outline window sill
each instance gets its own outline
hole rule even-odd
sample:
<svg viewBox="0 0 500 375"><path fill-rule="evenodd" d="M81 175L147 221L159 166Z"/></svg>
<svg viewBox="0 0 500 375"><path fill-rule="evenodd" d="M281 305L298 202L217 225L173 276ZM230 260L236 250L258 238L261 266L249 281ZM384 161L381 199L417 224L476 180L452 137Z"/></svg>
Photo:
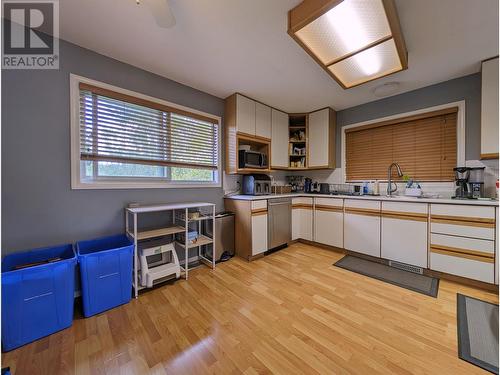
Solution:
<svg viewBox="0 0 500 375"><path fill-rule="evenodd" d="M222 187L221 182L171 182L139 181L134 182L132 181L91 181L85 182L77 181L73 181L70 189L75 190L109 189L170 189L183 188L181 189L190 188L213 188Z"/></svg>

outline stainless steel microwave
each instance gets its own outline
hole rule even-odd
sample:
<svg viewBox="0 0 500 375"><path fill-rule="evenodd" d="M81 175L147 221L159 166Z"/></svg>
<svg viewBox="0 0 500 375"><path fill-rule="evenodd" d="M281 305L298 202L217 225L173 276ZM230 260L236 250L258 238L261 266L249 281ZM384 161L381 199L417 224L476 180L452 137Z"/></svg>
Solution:
<svg viewBox="0 0 500 375"><path fill-rule="evenodd" d="M239 150L239 168L249 168L268 169L268 159L266 154L260 152L245 150Z"/></svg>

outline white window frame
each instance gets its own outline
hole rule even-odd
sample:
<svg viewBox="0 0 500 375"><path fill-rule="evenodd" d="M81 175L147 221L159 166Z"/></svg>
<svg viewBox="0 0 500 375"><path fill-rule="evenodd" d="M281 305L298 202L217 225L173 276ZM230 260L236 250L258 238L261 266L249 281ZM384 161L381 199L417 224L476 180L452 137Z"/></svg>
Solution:
<svg viewBox="0 0 500 375"><path fill-rule="evenodd" d="M71 146L71 189L132 189L155 188L187 188L218 187L222 187L222 175L221 130L221 117L163 100L84 77L73 74L70 74L70 111L71 115L70 124ZM159 178L137 177L116 177L93 179L86 181L82 181L81 176L80 151L79 94L80 96L79 83L85 83L142 99L155 102L163 105L171 107L212 118L217 121L217 128L218 134L217 139L218 161L217 170L214 170L215 180L211 182L203 181L166 181Z"/></svg>
<svg viewBox="0 0 500 375"><path fill-rule="evenodd" d="M342 127L341 138L341 153L342 163L341 170L343 184L347 182L346 173L346 130L362 126L389 120L393 120L410 116L424 114L430 112L456 107L458 107L457 118L457 166L461 165L465 166L465 113L466 105L465 100L458 101L417 110L393 115L348 125ZM349 182L361 182L365 180L354 180ZM435 182L438 183L449 183L447 182ZM384 182L388 180L378 180Z"/></svg>

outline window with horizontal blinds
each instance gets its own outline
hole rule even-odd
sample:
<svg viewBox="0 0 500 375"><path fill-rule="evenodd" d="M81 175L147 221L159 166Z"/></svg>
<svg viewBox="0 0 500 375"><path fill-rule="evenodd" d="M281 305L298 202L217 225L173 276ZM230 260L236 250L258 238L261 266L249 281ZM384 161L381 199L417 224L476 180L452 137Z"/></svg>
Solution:
<svg viewBox="0 0 500 375"><path fill-rule="evenodd" d="M80 96L79 100L80 106L79 118L80 124L80 160L115 162L134 164L216 170L218 166L218 121L208 117L162 105L158 103L126 95L80 82L79 89Z"/></svg>
<svg viewBox="0 0 500 375"><path fill-rule="evenodd" d="M386 180L388 166L394 162L400 163L403 173L418 181L454 181L453 169L457 162L457 107L447 109L353 128L346 129L346 181L371 180L375 179ZM400 179L396 175L392 175L395 180Z"/></svg>

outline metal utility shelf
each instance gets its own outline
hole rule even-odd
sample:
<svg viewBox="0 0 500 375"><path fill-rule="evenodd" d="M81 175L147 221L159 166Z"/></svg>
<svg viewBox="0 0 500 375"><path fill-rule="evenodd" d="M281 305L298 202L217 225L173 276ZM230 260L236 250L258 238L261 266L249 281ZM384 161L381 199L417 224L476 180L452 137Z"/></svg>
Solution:
<svg viewBox="0 0 500 375"><path fill-rule="evenodd" d="M198 248L198 256L201 262L215 269L215 252L216 244L213 238L201 234L201 223L206 220L212 220L212 233L215 233L215 204L202 202L189 202L185 203L152 205L125 208L125 226L126 232L134 241L134 256L133 285L136 299L138 296L138 290L144 288L138 284L138 256L137 249L138 241L180 233L184 233L184 242L176 240L175 243L185 250L185 256L181 269L186 280L188 279L189 267L189 257L188 250L192 248ZM138 231L138 216L143 213L159 212L161 211L172 211L173 225L166 227L148 230ZM190 223L197 223L198 235L198 240L194 243L190 243L188 234ZM189 210L204 208L211 213L197 217L189 218ZM210 259L202 255L201 246L212 244L212 257ZM129 215L132 215L132 228L130 228Z"/></svg>
<svg viewBox="0 0 500 375"><path fill-rule="evenodd" d="M148 239L158 237L175 234L177 233L181 233L185 231L185 227L181 226L172 226L170 227L160 228L156 229L141 231L137 233L137 239L140 240ZM133 232L127 230L127 234L132 237L135 237Z"/></svg>

